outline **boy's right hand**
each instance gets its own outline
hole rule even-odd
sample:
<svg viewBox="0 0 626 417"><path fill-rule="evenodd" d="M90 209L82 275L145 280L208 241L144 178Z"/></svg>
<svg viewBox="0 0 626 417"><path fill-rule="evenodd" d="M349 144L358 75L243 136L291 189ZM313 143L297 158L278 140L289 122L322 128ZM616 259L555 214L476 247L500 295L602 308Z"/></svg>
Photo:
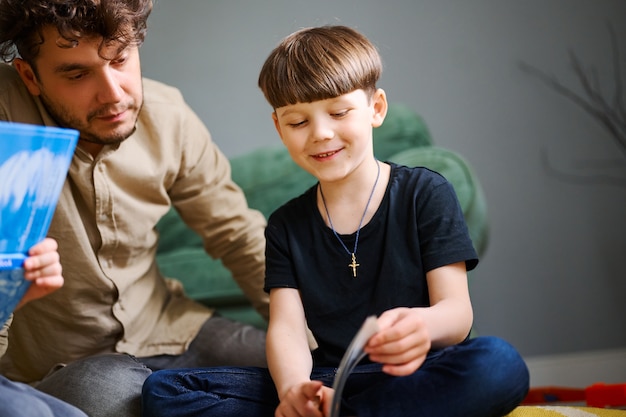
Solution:
<svg viewBox="0 0 626 417"><path fill-rule="evenodd" d="M275 413L275 417L321 417L330 415L330 406L332 399L332 389L323 385L321 381L309 381L292 386L283 397Z"/></svg>

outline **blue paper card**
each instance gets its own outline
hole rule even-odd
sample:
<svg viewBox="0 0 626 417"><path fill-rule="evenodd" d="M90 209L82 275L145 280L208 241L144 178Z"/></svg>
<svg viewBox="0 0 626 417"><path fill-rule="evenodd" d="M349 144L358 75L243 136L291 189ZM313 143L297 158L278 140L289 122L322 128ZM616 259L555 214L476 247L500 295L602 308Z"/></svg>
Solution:
<svg viewBox="0 0 626 417"><path fill-rule="evenodd" d="M30 247L42 240L47 234L79 136L78 131L71 129L23 124L0 121L0 324L4 323L10 315L28 287L28 282L23 279L22 265Z"/></svg>

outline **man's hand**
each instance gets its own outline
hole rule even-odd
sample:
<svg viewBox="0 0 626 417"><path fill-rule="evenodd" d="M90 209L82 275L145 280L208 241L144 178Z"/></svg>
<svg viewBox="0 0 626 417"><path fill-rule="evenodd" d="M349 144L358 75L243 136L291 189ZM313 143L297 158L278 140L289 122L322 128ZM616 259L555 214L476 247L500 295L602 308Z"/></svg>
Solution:
<svg viewBox="0 0 626 417"><path fill-rule="evenodd" d="M16 308L19 308L28 302L42 297L51 293L62 287L64 280L62 274L62 268L60 262L60 257L57 251L58 245L54 239L46 238L43 241L33 246L29 251L29 256L24 262L24 278L33 282Z"/></svg>

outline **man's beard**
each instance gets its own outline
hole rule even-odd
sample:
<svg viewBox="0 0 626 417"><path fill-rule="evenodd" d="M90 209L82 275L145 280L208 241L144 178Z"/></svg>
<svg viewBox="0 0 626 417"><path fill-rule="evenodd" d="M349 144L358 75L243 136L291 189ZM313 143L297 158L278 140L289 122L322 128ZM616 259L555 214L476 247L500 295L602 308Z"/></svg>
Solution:
<svg viewBox="0 0 626 417"><path fill-rule="evenodd" d="M64 106L55 104L42 91L40 98L44 106L52 118L56 121L59 126L78 130L80 133L80 140L96 144L105 145L118 144L122 142L132 135L136 129L136 123L141 106L138 107L135 102L129 103L123 106L106 106L88 113L86 118L86 122L72 115ZM90 127L89 121L101 114L106 114L113 109L117 112L125 110L134 112L135 119L132 125L125 129L120 131L116 130L107 135L103 135L95 129ZM143 99L141 104L143 106Z"/></svg>

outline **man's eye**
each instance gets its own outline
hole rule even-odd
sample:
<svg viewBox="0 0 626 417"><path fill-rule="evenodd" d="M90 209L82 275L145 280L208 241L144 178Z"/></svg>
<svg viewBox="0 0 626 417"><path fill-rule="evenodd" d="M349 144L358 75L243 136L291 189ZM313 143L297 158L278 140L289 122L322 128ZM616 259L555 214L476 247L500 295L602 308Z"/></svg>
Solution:
<svg viewBox="0 0 626 417"><path fill-rule="evenodd" d="M344 110L342 111L336 112L331 114L332 117L334 117L338 118L346 116L348 114L349 110Z"/></svg>
<svg viewBox="0 0 626 417"><path fill-rule="evenodd" d="M127 57L125 56L123 56L113 60L112 63L114 65L122 65L127 62Z"/></svg>
<svg viewBox="0 0 626 417"><path fill-rule="evenodd" d="M71 81L77 81L85 77L86 75L86 73L85 72L81 72L79 73L69 74L67 75L67 79Z"/></svg>
<svg viewBox="0 0 626 417"><path fill-rule="evenodd" d="M305 121L298 121L300 122L296 122L288 123L288 126L293 127L298 127L303 125L307 122Z"/></svg>

